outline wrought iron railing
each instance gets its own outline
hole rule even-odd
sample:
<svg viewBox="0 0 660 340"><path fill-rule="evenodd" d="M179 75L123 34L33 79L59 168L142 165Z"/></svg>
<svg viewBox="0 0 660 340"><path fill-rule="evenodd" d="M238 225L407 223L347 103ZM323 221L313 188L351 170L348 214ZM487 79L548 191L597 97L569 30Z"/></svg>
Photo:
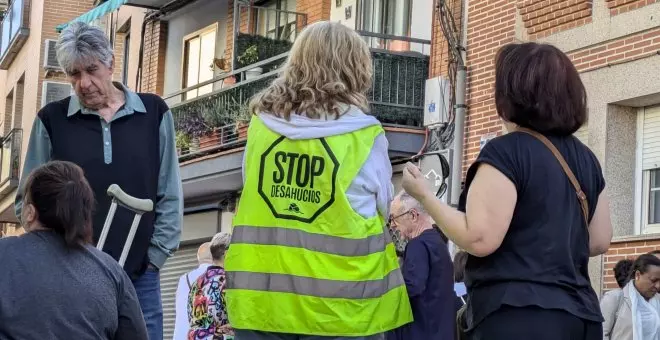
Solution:
<svg viewBox="0 0 660 340"><path fill-rule="evenodd" d="M1 139L0 158L0 195L5 195L9 192L17 187L20 175L19 171L20 171L22 139L22 129L14 129L9 132L9 134Z"/></svg>
<svg viewBox="0 0 660 340"><path fill-rule="evenodd" d="M173 93L165 97L174 117L177 134L177 145L182 159L205 153L216 152L224 148L233 147L245 141L245 134L238 131L249 121L248 102L256 93L267 87L278 74L288 55L288 51L272 57L221 75L209 80ZM395 52L373 49L372 54L374 75L372 86L368 94L372 113L385 125L421 127L423 123L423 114L425 82L428 77L429 57L420 53L412 52ZM185 94L191 91L210 84L216 91L191 99L185 99ZM268 71L257 76L248 74L255 68L261 68ZM226 138L233 127L236 140Z"/></svg>

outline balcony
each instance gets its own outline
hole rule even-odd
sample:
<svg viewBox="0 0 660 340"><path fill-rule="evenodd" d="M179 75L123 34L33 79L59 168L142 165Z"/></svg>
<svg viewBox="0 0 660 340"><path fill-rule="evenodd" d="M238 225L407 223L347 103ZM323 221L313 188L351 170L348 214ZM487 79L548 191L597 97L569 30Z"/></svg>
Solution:
<svg viewBox="0 0 660 340"><path fill-rule="evenodd" d="M29 0L12 0L9 4L5 11L0 13L0 69L5 70L9 68L9 65L13 62L21 48L25 43L29 34Z"/></svg>
<svg viewBox="0 0 660 340"><path fill-rule="evenodd" d="M0 144L0 207L3 208L0 214L0 222L10 222L15 223L16 219L13 208L13 196L9 201L5 202L7 196L18 187L19 181L21 159L22 133L22 129L13 129L9 134L1 139ZM5 206L9 208L4 209Z"/></svg>
<svg viewBox="0 0 660 340"><path fill-rule="evenodd" d="M211 154L215 154L242 146L246 140L247 123L250 117L247 105L251 97L271 83L277 76L288 55L292 37L307 20L297 13L275 11L274 21L285 25L277 24L265 35L260 32L236 30L236 50L234 64L237 68L207 81L186 88L166 96L165 99L173 113L177 135L177 147L181 162ZM403 144L411 144L404 136L408 128L421 129L423 125L425 81L428 77L430 42L423 40L361 32L371 47L374 73L373 83L368 95L373 115L386 127L395 128L391 135ZM250 23L240 24L260 15L250 11L264 10L251 7L240 12L241 20L235 20L235 26L253 27ZM196 90L201 88L214 89L200 96ZM408 146L397 150L406 153ZM271 47L262 49L264 45Z"/></svg>

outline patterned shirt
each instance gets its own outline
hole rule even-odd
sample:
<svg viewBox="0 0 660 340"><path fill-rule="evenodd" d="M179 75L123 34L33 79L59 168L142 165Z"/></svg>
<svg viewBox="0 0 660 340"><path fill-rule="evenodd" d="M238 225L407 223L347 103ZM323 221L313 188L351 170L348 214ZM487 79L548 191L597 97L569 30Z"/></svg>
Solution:
<svg viewBox="0 0 660 340"><path fill-rule="evenodd" d="M223 268L218 266L209 266L206 271L199 277L191 288L189 295L188 306L188 311L190 323L190 330L188 334L188 340L208 340L223 339L223 334L231 334L226 308L224 289L226 284L225 279L225 272Z"/></svg>

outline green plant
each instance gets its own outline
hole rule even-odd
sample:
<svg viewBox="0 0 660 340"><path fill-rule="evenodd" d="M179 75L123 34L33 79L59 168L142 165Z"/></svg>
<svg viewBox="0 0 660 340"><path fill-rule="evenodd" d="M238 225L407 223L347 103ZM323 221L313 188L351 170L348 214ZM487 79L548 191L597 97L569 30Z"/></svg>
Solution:
<svg viewBox="0 0 660 340"><path fill-rule="evenodd" d="M239 33L236 39L236 44L235 48L238 54L244 51L255 45L258 56L257 61L262 61L286 52L290 50L292 45L292 42L288 40L278 40L258 35ZM250 63L244 63L237 58L235 68L241 68L250 65ZM270 72L276 65L263 65L264 72Z"/></svg>
<svg viewBox="0 0 660 340"><path fill-rule="evenodd" d="M186 149L190 148L191 140L190 136L180 131L176 131L176 147L179 149Z"/></svg>
<svg viewBox="0 0 660 340"><path fill-rule="evenodd" d="M243 53L243 54L238 57L238 62L243 65L250 65L255 63L259 61L259 58L258 49L257 45L252 45L246 49Z"/></svg>

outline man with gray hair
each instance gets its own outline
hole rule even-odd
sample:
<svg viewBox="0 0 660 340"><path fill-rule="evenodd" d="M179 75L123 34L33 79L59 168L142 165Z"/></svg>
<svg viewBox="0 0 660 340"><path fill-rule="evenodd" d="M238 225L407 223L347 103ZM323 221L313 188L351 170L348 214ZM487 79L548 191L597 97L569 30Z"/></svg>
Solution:
<svg viewBox="0 0 660 340"><path fill-rule="evenodd" d="M155 204L154 212L143 215L124 267L136 290L151 340L163 338L163 322L159 270L178 247L182 223L183 200L172 114L163 100L155 95L134 93L122 84L111 81L115 65L112 46L102 30L80 22L73 22L62 32L56 46L57 58L75 90L75 94L62 100L50 103L40 110L33 124L19 190L16 197L16 213L20 219L23 202L24 180L35 167L52 160L70 161L82 167L95 195L96 203L93 225L94 242L98 240L111 202L105 190L112 184L117 184L127 193L138 198L151 199ZM126 209L118 209L103 250L118 260L134 215Z"/></svg>
<svg viewBox="0 0 660 340"><path fill-rule="evenodd" d="M433 226L434 222L418 201L402 190L394 199L391 205L390 227L399 232L402 238L408 241L406 247L403 258L402 271L413 313L414 321L387 334L387 340L421 339L436 340L455 339L455 309L454 305L455 297L453 287L453 266L447 246L440 232Z"/></svg>

